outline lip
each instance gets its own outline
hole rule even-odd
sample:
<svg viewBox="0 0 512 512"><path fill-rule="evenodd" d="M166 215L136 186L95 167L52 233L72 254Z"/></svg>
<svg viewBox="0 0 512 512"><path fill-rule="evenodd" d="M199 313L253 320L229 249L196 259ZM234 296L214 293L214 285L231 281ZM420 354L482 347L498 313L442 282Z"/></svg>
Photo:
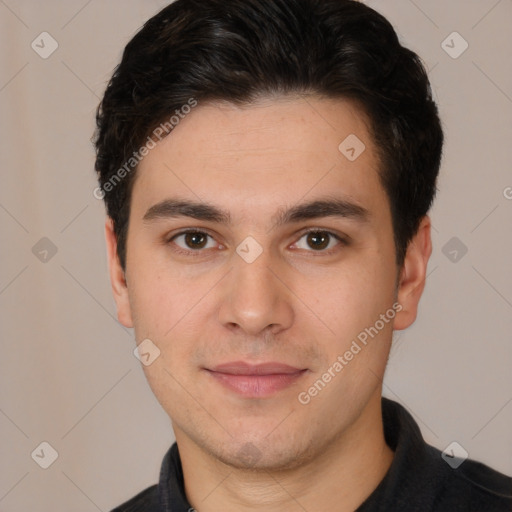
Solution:
<svg viewBox="0 0 512 512"><path fill-rule="evenodd" d="M248 398L260 398L272 395L290 386L303 376L307 369L302 369L278 362L269 362L257 364L251 364L241 361L236 361L218 365L212 368L204 368L218 383L238 394Z"/></svg>

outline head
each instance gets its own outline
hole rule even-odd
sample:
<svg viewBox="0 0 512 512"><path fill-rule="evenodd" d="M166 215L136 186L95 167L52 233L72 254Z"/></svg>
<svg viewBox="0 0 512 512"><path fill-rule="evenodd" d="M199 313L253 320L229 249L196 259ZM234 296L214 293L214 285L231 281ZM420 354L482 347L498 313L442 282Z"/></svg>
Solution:
<svg viewBox="0 0 512 512"><path fill-rule="evenodd" d="M254 447L261 467L283 467L312 456L360 418L367 404L377 400L394 329L404 329L414 321L430 254L430 226L427 214L434 198L443 137L426 73L416 54L401 46L391 25L371 8L351 0L177 0L147 22L128 44L97 112L96 168L108 215L106 227L112 282L121 323L135 327L137 343L149 338L161 355L144 370L157 397L170 416L177 434L229 464L243 464L244 445ZM219 380L214 368L232 361L286 363L302 373L284 388L261 395L235 392ZM290 413L285 431L275 428Z"/></svg>

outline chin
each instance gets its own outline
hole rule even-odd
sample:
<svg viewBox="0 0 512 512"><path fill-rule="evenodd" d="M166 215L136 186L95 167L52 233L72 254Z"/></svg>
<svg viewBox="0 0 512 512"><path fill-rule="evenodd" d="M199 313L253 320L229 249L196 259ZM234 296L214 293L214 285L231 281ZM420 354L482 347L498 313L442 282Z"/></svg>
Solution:
<svg viewBox="0 0 512 512"><path fill-rule="evenodd" d="M275 440L270 442L264 438L258 440L248 441L241 439L236 441L232 440L226 445L220 447L220 449L209 450L214 457L227 465L239 470L256 471L284 471L292 469L301 465L311 459L313 454L311 448L306 446L298 446L291 443L285 444L282 439Z"/></svg>

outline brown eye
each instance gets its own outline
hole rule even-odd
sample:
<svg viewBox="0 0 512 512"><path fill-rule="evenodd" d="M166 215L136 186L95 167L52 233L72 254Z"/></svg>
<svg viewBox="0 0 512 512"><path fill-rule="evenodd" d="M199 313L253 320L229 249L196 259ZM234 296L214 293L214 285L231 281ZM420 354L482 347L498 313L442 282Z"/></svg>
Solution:
<svg viewBox="0 0 512 512"><path fill-rule="evenodd" d="M203 232L195 231L187 231L179 234L172 238L172 240L176 245L182 249L187 250L198 250L207 248L211 248L215 246L215 242L211 236Z"/></svg>
<svg viewBox="0 0 512 512"><path fill-rule="evenodd" d="M295 245L297 248L307 250L314 252L326 252L337 245L342 244L342 239L336 235L328 231L318 230L313 230L304 234Z"/></svg>
<svg viewBox="0 0 512 512"><path fill-rule="evenodd" d="M329 234L325 232L311 232L307 234L307 242L310 247L316 250L322 250L328 247L331 238Z"/></svg>
<svg viewBox="0 0 512 512"><path fill-rule="evenodd" d="M206 245L207 241L207 237L205 234L197 232L192 232L186 234L184 238L185 244L190 248L195 249L202 248Z"/></svg>

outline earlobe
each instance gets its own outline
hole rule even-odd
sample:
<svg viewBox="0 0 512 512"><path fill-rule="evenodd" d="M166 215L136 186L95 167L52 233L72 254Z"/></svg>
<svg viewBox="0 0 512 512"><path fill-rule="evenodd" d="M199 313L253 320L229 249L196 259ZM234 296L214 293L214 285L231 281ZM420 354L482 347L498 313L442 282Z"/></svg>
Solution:
<svg viewBox="0 0 512 512"><path fill-rule="evenodd" d="M432 251L431 234L431 223L429 217L425 216L422 220L416 234L411 241L408 246L398 285L397 300L403 309L395 316L394 329L399 330L405 329L411 325L415 321L419 303L421 297L425 286L426 272L429 259Z"/></svg>
<svg viewBox="0 0 512 512"><path fill-rule="evenodd" d="M117 309L117 314L119 322L126 327L131 328L133 325L128 293L128 289L125 277L125 273L120 263L117 251L117 239L114 231L112 219L108 217L105 224L105 234L110 278L112 290Z"/></svg>

